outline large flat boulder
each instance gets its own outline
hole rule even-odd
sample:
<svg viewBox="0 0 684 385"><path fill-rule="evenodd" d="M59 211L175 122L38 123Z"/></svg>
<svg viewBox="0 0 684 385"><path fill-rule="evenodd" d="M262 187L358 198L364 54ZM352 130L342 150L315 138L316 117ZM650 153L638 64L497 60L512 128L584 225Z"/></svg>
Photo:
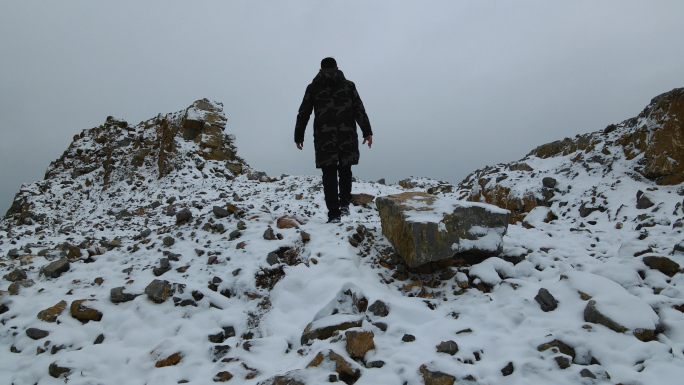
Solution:
<svg viewBox="0 0 684 385"><path fill-rule="evenodd" d="M383 233L410 267L417 267L428 263L450 258L463 253L485 257L498 255L502 251L503 237L507 231L510 212L495 206L481 203L461 201L451 198L441 197L419 192L408 192L376 198L376 203L380 216Z"/></svg>

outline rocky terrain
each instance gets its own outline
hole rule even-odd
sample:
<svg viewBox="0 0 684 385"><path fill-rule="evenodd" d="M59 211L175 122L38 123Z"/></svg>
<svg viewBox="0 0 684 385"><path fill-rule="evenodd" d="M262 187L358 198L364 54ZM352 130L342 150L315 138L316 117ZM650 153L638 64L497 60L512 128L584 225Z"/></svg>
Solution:
<svg viewBox="0 0 684 385"><path fill-rule="evenodd" d="M354 184L354 208L344 223L327 225L320 176L266 176L237 156L220 103L200 100L181 112L158 116L135 126L110 116L102 126L82 131L60 158L50 165L43 181L23 186L0 225L0 376L9 384L167 384L171 383L314 384L340 381L349 384L676 384L684 374L684 246L682 232L684 225L684 88L655 97L640 115L600 131L540 146L521 160L477 170L457 186L426 178L409 178L394 185L360 181ZM476 258L465 252L425 266L401 257L383 231L379 196L421 192L441 200L489 203L510 211L509 223L496 257Z"/></svg>

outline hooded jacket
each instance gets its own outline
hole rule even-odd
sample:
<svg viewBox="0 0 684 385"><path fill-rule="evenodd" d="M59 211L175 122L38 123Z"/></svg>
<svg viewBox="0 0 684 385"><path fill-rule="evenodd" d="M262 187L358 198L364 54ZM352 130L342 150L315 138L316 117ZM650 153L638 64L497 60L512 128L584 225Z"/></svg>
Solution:
<svg viewBox="0 0 684 385"><path fill-rule="evenodd" d="M356 165L359 159L358 138L356 127L357 122L364 137L372 135L370 123L354 83L346 79L342 71L335 69L322 69L307 88L297 116L294 139L296 143L303 143L305 131L312 111L315 115L313 124L316 167Z"/></svg>

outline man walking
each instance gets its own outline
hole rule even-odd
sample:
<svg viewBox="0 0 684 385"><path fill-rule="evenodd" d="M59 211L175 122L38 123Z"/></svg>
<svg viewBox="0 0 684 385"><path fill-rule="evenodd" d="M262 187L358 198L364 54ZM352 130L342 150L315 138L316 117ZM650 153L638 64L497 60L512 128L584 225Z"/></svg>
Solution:
<svg viewBox="0 0 684 385"><path fill-rule="evenodd" d="M321 60L321 69L307 88L297 116L294 139L298 149L302 150L305 130L312 111L314 112L314 143L316 167L322 169L325 200L328 211L328 223L340 223L340 217L348 215L351 201L352 177L351 166L358 164L359 156L358 139L356 124L360 126L364 140L362 144L372 145L372 133L369 120L354 83L346 79L338 68L334 58L329 57Z"/></svg>

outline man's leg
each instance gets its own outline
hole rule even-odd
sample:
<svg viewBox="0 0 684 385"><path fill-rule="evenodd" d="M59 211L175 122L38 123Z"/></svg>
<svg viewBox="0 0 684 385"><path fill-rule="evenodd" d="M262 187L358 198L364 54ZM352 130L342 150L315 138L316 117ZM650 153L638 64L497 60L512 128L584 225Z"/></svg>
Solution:
<svg viewBox="0 0 684 385"><path fill-rule="evenodd" d="M339 196L340 206L343 208L348 208L351 202L352 179L352 175L351 164L346 166L338 166L339 176Z"/></svg>
<svg viewBox="0 0 684 385"><path fill-rule="evenodd" d="M339 218L341 214L340 209L340 201L338 195L338 173L337 166L329 166L325 167L322 167L323 177L323 185L325 200L328 211L328 219Z"/></svg>

